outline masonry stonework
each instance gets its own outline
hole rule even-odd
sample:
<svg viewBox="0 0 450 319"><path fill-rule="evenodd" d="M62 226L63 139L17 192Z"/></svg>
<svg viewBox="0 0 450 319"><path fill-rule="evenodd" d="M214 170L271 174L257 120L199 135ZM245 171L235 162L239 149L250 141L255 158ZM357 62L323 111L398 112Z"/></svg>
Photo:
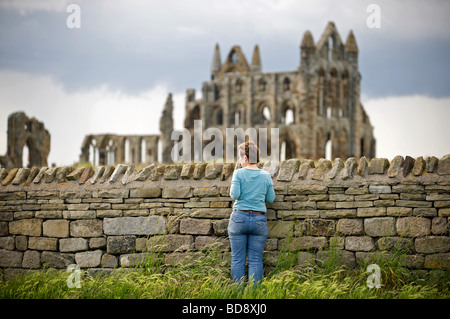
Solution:
<svg viewBox="0 0 450 319"><path fill-rule="evenodd" d="M164 263L170 265L196 256L213 244L223 251L223 259L230 260L230 249L226 231L233 204L229 191L233 171L241 167L232 163L190 163L181 165L150 165L139 171L132 165L105 166L80 168L62 167L53 168L41 167L0 170L0 266L5 279L26 271L47 268L65 269L70 263L94 271L109 272L118 267L132 267L141 262L154 250L164 254ZM318 161L292 159L281 162L265 162L258 164L272 175L277 199L267 206L269 236L264 254L265 269L275 266L283 251L296 253L298 265L322 264L332 251L337 251L343 265L356 268L379 257L390 258L398 248L404 252L403 265L415 271L432 271L450 268L450 245L449 230L450 208L450 154L439 159L435 157L415 158L398 156L390 161L384 159L348 158L345 162L339 159L332 162L322 159Z"/></svg>

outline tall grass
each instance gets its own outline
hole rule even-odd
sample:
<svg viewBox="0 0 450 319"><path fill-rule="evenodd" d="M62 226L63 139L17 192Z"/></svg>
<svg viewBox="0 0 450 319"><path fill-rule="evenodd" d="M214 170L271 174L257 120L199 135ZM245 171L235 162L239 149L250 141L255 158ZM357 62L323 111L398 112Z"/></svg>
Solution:
<svg viewBox="0 0 450 319"><path fill-rule="evenodd" d="M449 274L448 270L442 273L445 277L433 283L415 276L407 269L402 267L397 258L377 261L381 269L381 288L369 288L366 283L368 275L363 267L349 270L335 262L336 258L328 258L332 264L309 267L293 266L290 261L287 269L280 263L270 273L266 275L258 288L251 286L238 286L230 280L229 263L223 257L223 253L216 249L202 253L187 263L167 267L161 262L162 258L158 254L150 255L146 261L131 269L118 268L110 275L91 274L87 271L82 271L81 288L68 288L66 281L69 274L64 271L49 270L43 271L34 271L17 278L0 282L0 298L38 298L42 299L59 298L107 299L124 298L149 298L172 299L176 298L215 299L249 299L262 298L266 299L347 298L450 298Z"/></svg>

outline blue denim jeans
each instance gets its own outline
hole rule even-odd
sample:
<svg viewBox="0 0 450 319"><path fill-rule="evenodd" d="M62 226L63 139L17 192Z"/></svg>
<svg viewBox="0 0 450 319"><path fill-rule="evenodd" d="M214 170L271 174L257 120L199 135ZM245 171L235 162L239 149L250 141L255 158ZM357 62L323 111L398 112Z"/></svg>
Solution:
<svg viewBox="0 0 450 319"><path fill-rule="evenodd" d="M245 276L245 268L246 258L248 255L248 278L258 285L262 279L263 271L263 253L268 235L267 219L265 215L261 215L253 214L237 210L234 210L231 215L228 227L228 231L231 248L232 257L231 266L231 277L234 282L243 281Z"/></svg>

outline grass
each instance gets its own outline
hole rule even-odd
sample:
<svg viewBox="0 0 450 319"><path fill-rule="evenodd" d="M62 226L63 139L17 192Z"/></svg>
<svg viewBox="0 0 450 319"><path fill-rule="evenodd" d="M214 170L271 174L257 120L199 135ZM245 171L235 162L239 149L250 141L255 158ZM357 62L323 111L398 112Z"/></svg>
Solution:
<svg viewBox="0 0 450 319"><path fill-rule="evenodd" d="M400 266L396 258L386 261L378 260L381 271L381 288L368 288L367 283L368 274L365 267L350 269L342 267L332 258L320 266L308 267L288 266L279 264L266 275L258 288L248 286L238 286L230 281L229 262L224 260L220 251L213 250L202 253L200 257L194 258L191 262L170 267L163 264L160 257L155 254L150 256L145 263L130 269L117 269L110 275L93 275L83 270L81 276L81 288L69 288L66 283L69 273L61 270L33 271L16 278L0 282L0 299L29 299L33 298L46 299L130 299L152 298L161 299L185 299L189 298L200 299L310 299L346 299L399 298L403 299L418 298L450 298L449 270L442 271L442 278L432 282L426 278L422 279L407 269Z"/></svg>

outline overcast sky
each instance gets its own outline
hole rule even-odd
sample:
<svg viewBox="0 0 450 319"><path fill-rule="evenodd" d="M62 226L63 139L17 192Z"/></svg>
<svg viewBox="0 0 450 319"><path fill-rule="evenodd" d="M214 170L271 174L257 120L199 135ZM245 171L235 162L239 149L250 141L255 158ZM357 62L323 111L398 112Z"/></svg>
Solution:
<svg viewBox="0 0 450 319"><path fill-rule="evenodd" d="M362 77L361 88L362 101L374 127L377 144L377 156L392 159L395 155L426 156L433 155L439 158L450 153L450 66L450 1L405 0L401 1L353 0L342 1L256 0L161 0L157 1L129 0L66 1L58 0L0 0L0 155L6 154L7 116L19 110L43 122L51 135L49 164L68 165L78 161L84 135L94 133L139 134L158 134L161 111L169 92L173 93L175 102L175 129L183 126L186 88L195 88L199 97L202 82L210 79L210 69L215 43L219 44L223 60L233 45L239 45L250 61L254 45L259 44L263 72L292 71L298 68L300 58L299 46L305 30L310 30L317 44L329 21L334 21L343 41L353 29L359 49L359 66ZM80 6L81 28L68 29L66 21L71 14L65 11L71 2ZM372 2L380 8L380 28L368 28L367 21L373 13L366 10Z"/></svg>

